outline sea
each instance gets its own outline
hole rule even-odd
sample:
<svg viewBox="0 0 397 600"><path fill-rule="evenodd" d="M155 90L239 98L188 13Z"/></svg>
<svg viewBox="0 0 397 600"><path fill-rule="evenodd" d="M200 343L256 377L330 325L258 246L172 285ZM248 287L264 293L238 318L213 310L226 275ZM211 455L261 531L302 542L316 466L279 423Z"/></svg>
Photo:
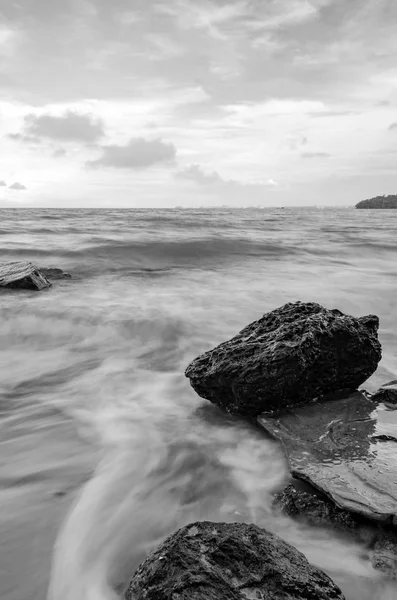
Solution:
<svg viewBox="0 0 397 600"><path fill-rule="evenodd" d="M279 444L252 423L225 414L195 394L183 372L193 358L229 338L261 315L290 301L314 301L356 316L373 313L379 316L383 358L378 370L363 386L370 391L397 376L397 211L342 208L164 209L163 210L0 209L0 261L30 260L40 267L58 267L73 275L40 292L6 290L0 293L0 600L120 600L138 564L168 535L182 525L199 520L252 522L281 536L332 577L349 600L396 600L397 586L371 567L367 546L341 534L295 522L272 507L272 496L290 480L285 458Z"/></svg>

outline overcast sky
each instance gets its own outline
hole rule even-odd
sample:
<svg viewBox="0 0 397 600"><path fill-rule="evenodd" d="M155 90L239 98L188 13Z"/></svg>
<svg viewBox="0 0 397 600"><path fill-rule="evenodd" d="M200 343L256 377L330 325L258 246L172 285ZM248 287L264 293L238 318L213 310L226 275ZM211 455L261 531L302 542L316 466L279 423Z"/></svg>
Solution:
<svg viewBox="0 0 397 600"><path fill-rule="evenodd" d="M397 0L0 0L0 204L10 206L128 206L301 205L305 204L348 205L374 195L397 192Z"/></svg>

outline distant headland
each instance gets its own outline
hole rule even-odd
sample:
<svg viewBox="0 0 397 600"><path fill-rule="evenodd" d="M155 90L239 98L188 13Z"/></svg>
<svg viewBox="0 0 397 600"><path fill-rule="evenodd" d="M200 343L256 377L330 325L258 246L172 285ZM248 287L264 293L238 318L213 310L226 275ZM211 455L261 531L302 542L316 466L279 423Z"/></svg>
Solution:
<svg viewBox="0 0 397 600"><path fill-rule="evenodd" d="M397 195L382 195L384 196L379 196L369 199L361 201L354 208L361 209L397 209Z"/></svg>

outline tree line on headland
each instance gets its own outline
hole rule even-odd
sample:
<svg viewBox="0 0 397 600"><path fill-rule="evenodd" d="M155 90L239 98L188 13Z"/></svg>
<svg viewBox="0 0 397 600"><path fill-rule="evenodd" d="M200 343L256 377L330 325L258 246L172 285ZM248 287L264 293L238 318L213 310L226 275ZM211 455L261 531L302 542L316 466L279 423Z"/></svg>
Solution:
<svg viewBox="0 0 397 600"><path fill-rule="evenodd" d="M356 208L361 209L397 209L397 195L382 195L384 196L379 196L369 199L364 200L360 202L356 205Z"/></svg>

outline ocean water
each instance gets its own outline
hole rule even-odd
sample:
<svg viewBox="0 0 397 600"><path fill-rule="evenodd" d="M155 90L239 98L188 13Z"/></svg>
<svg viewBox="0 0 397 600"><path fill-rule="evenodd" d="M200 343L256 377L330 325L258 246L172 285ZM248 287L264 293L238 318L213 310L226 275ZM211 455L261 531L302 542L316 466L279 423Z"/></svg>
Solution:
<svg viewBox="0 0 397 600"><path fill-rule="evenodd" d="M153 547L178 527L197 519L252 521L284 537L339 583L348 600L391 600L397 598L397 586L372 569L366 548L342 535L296 523L271 509L272 494L288 481L286 462L279 445L254 426L223 414L194 393L184 375L185 366L198 354L229 338L252 320L290 300L316 301L357 316L375 312L380 318L380 336L384 355L378 371L365 386L370 390L397 376L397 211L356 211L352 209L146 210L0 210L0 260L30 260L43 267L59 267L71 273L74 279L55 282L53 288L39 293L15 291L1 292L0 369L0 598L4 600L119 600L135 568Z"/></svg>

